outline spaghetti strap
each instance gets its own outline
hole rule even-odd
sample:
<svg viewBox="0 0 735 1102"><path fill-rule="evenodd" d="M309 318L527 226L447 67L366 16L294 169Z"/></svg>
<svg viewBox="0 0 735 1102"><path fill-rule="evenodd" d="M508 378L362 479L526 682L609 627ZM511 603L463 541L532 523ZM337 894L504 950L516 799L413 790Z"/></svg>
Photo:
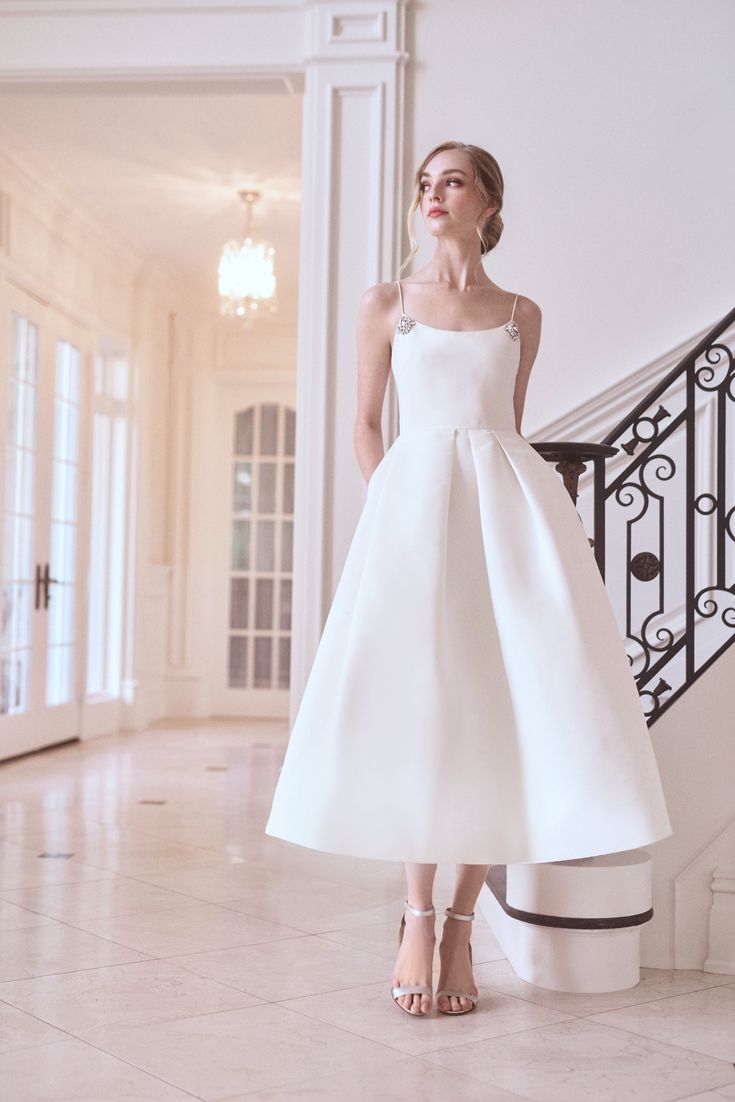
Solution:
<svg viewBox="0 0 735 1102"><path fill-rule="evenodd" d="M401 316L405 313L403 302L402 290L400 281L396 280L399 292L401 309Z"/></svg>
<svg viewBox="0 0 735 1102"><path fill-rule="evenodd" d="M513 308L511 316L510 321L513 321L514 314L517 301L518 297L518 294L516 294L515 297Z"/></svg>

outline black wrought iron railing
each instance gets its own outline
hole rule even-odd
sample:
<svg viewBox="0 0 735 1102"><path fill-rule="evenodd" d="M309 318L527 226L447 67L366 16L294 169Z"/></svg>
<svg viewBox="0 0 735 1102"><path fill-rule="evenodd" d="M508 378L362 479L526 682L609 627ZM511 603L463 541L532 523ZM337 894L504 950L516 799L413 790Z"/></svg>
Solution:
<svg viewBox="0 0 735 1102"><path fill-rule="evenodd" d="M546 460L553 460L576 504L578 478L590 460L594 467L594 538L590 541L614 607L619 613L627 650L649 727L735 640L735 309L729 313L596 445L565 442L534 444Z"/></svg>
<svg viewBox="0 0 735 1102"><path fill-rule="evenodd" d="M623 589L628 653L650 725L735 641L735 362L735 313L733 309L688 353L604 439L604 445L618 445L626 460L598 469L595 490L595 544L617 560L618 585ZM609 586L611 579L603 558L603 574Z"/></svg>

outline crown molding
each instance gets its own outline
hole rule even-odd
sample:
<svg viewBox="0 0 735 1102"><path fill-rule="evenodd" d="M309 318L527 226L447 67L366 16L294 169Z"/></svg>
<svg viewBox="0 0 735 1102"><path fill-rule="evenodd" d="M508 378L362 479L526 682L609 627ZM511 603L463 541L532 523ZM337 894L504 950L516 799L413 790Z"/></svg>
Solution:
<svg viewBox="0 0 735 1102"><path fill-rule="evenodd" d="M197 0L0 0L0 83L7 87L27 87L39 84L112 83L118 81L156 82L178 80L236 81L242 79L281 77L292 90L304 91L304 72L332 61L357 66L382 62L392 74L397 66L403 68L409 59L404 47L405 0L276 0L272 3L229 2Z"/></svg>
<svg viewBox="0 0 735 1102"><path fill-rule="evenodd" d="M49 14L112 15L123 13L164 14L176 15L185 12L198 12L214 13L218 12L263 11L270 13L312 7L315 0L245 0L147 0L0 0L0 18L6 15L45 15Z"/></svg>
<svg viewBox="0 0 735 1102"><path fill-rule="evenodd" d="M198 94L224 94L243 93L263 95L303 95L305 62L300 66L293 63L286 74L273 65L222 65L203 67L166 65L146 68L122 66L88 67L81 75L78 68L62 68L52 67L32 69L24 68L13 69L4 67L0 70L0 87L8 84L9 90L18 89L27 92L32 85L69 85L74 92L95 90L90 85L109 85L121 95L131 95L143 87L148 91L157 86L169 89L171 96L180 96L190 90Z"/></svg>

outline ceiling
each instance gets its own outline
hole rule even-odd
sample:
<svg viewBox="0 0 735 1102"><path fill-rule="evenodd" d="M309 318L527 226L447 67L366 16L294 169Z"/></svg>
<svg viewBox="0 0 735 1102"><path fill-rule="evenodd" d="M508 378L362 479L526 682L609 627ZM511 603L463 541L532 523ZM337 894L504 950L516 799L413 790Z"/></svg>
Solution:
<svg viewBox="0 0 735 1102"><path fill-rule="evenodd" d="M199 85L167 83L140 85L111 84L4 87L0 90L0 113L4 131L16 134L19 148L47 162L54 177L80 195L87 211L147 256L162 259L182 274L190 289L217 304L217 266L222 245L231 238L244 236L245 208L237 193L242 187L261 191L253 212L254 234L267 238L276 251L279 310L291 314L297 300L301 167L302 93L281 78L240 84Z"/></svg>

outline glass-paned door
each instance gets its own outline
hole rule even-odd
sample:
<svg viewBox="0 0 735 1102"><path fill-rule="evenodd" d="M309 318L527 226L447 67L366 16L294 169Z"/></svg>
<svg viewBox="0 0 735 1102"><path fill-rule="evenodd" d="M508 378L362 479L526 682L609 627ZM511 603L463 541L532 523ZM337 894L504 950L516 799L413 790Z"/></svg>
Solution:
<svg viewBox="0 0 735 1102"><path fill-rule="evenodd" d="M285 402L263 400L226 410L228 422L226 463L219 468L226 473L227 492L222 497L224 515L221 529L227 557L222 563L224 573L220 587L222 647L217 648L219 667L215 675L216 714L287 715L290 679L291 611L293 556L295 409Z"/></svg>
<svg viewBox="0 0 735 1102"><path fill-rule="evenodd" d="M8 309L2 329L7 376L0 412L5 425L2 525L2 640L0 650L0 755L2 759L78 735L81 700L80 634L81 608L79 580L86 565L82 554L81 501L85 448L82 415L85 397L85 365L88 360L87 334L18 290L4 287L4 300Z"/></svg>

